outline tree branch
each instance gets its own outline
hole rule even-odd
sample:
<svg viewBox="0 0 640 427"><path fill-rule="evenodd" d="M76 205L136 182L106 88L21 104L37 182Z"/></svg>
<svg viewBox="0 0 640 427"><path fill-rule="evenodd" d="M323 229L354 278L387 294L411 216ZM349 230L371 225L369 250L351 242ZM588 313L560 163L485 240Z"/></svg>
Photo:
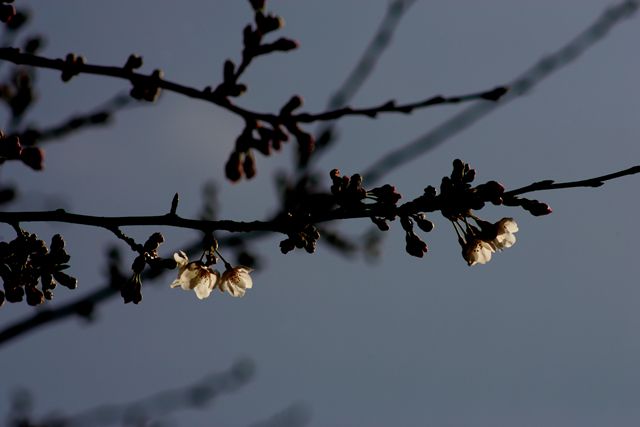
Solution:
<svg viewBox="0 0 640 427"><path fill-rule="evenodd" d="M173 215L141 217L97 217L72 214L60 210L46 212L0 213L0 222L14 223L33 221L50 221L69 222L106 228L121 225L163 225L190 228L210 231L214 229L211 224L225 224L228 228L219 228L231 231L257 231L245 237L260 237L269 232L286 232L287 227L292 227L292 220L282 221L282 225L273 225L280 223L280 214L270 221L237 222L231 221L204 221L183 219ZM52 309L45 308L40 310L35 314L13 324L0 331L0 346L18 336L47 324L75 315L90 317L96 305L119 293L118 289L108 282L96 290L77 300ZM505 198L535 191L582 187L597 187L609 180L640 173L640 164L627 169L593 178L582 180L556 183L551 180L540 181L502 194ZM339 208L307 218L310 224L341 219L373 217L377 213L365 206L360 210L345 211ZM410 206L411 201L398 207L391 213L386 206L384 215L397 215ZM186 250L188 254L201 249L201 241L196 241ZM143 279L150 280L158 276L151 270L146 270ZM233 236L219 241L222 246L233 245ZM435 211L443 208L436 201L430 211ZM26 213L27 221L19 217Z"/></svg>
<svg viewBox="0 0 640 427"><path fill-rule="evenodd" d="M587 187L599 187L603 185L605 181L615 179L626 176L640 173L640 164L627 169L601 176L577 181L561 182L557 183L552 180L547 180L536 182L518 189L512 190L504 193L504 197L511 196L516 196L521 194L539 191L570 188Z"/></svg>
<svg viewBox="0 0 640 427"><path fill-rule="evenodd" d="M166 226L199 230L207 232L212 231L246 232L261 231L281 232L287 229L278 219L268 221L253 221L247 222L228 220L211 221L205 220L186 219L174 214L170 214L150 216L127 216L113 217L85 215L70 213L62 209L51 211L0 212L0 222L10 224L26 222L61 222L105 228L111 230L115 228L126 226Z"/></svg>
<svg viewBox="0 0 640 427"><path fill-rule="evenodd" d="M90 74L127 80L134 84L143 84L156 87L192 98L215 104L247 120L263 121L274 124L282 124L286 121L291 121L297 123L307 123L334 120L348 116L358 116L375 117L381 113L409 113L415 110L436 105L457 103L480 99L489 99L496 100L506 92L502 87L478 93L447 97L438 95L416 102L397 105L394 101L389 101L375 107L357 108L348 107L317 113L301 113L284 116L279 114L265 113L248 110L234 104L226 97L221 96L209 88L201 90L171 81L153 74L146 75L125 67L106 66L84 63L75 63L71 66L64 59L53 59L21 52L18 48L0 48L0 59L23 65L27 65L39 68L52 69L67 72L72 68L74 73L81 74Z"/></svg>

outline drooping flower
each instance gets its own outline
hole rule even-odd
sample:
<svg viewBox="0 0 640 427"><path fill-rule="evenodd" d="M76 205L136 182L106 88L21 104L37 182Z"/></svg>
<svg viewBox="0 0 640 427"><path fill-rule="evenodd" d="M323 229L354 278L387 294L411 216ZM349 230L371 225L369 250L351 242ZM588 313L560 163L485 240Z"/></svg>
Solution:
<svg viewBox="0 0 640 427"><path fill-rule="evenodd" d="M490 243L495 250L500 250L511 247L516 241L516 236L514 235L518 230L517 224L513 218L503 218L495 224L496 230L496 236Z"/></svg>
<svg viewBox="0 0 640 427"><path fill-rule="evenodd" d="M187 255L182 251L174 253L174 258L179 269L177 279L172 282L170 286L172 288L180 287L184 290L193 290L200 300L207 298L215 287L218 280L219 274L217 271L213 271L208 268L199 261L189 262Z"/></svg>
<svg viewBox="0 0 640 427"><path fill-rule="evenodd" d="M247 289L251 289L253 285L250 273L253 269L243 266L232 267L228 266L226 270L219 279L217 283L218 288L223 292L226 292L235 297L243 297Z"/></svg>
<svg viewBox="0 0 640 427"><path fill-rule="evenodd" d="M464 259L465 259L470 267L477 264L485 264L491 260L492 255L495 251L491 244L485 241L478 239L472 239L463 246L462 254Z"/></svg>

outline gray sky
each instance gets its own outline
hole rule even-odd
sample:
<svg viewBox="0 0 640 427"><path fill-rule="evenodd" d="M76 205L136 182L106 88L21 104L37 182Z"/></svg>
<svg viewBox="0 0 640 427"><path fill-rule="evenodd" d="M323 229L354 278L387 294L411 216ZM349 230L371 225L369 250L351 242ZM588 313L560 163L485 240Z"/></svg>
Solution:
<svg viewBox="0 0 640 427"><path fill-rule="evenodd" d="M254 288L241 300L220 295L201 302L191 294L168 288L174 276L167 274L158 286L145 285L143 303L135 307L114 299L98 308L98 321L88 325L74 318L30 334L1 347L0 417L6 412L10 392L20 385L34 392L38 414L60 409L70 415L104 403L123 403L195 381L211 372L225 370L241 357L253 358L258 368L255 380L241 390L221 397L213 407L176 413L172 418L180 426L243 426L267 417L294 402L305 402L312 410L311 426L636 426L640 420L640 293L636 255L637 177L627 177L597 189L560 190L536 195L553 206L554 214L537 219L516 208L491 208L479 214L489 221L512 215L519 223L518 243L483 266L466 267L452 229L442 217L434 217L436 229L426 237L431 250L423 260L407 256L399 224L393 223L378 263L347 259L320 243L317 254L279 254L277 235L256 245L266 265L254 275ZM25 198L14 209L49 209L49 197L74 212L99 215L154 215L166 212L175 191L181 195L180 215L197 216L202 184L211 178L219 183L222 217L241 220L262 219L278 204L271 178L276 170L291 167L292 145L276 156L258 158L258 179L233 185L224 180L223 164L243 123L224 110L167 92L156 105L132 109L118 116L110 128L88 130L47 148L46 171L37 173L15 164L3 165L3 181L19 183ZM640 20L637 15L616 27L604 40L523 97L515 100L439 147L383 178L409 199L450 172L452 159L461 158L476 168L479 182L495 179L512 189L541 179L571 180L599 175L639 164L640 99L638 95ZM417 0L375 72L351 104L366 107L392 98L408 103L436 94L455 95L489 89L508 82L586 28L612 1L433 1ZM72 50L96 64L123 64L132 51L144 56L144 71L162 67L167 78L200 88L220 81L223 60L239 57L242 27L252 18L246 1L78 1L28 2L35 15L31 28L49 37L44 55L59 58ZM353 66L385 12L387 1L271 0L270 9L286 18L283 34L300 41L299 51L258 59L243 78L250 88L239 103L258 110L275 111L293 94L303 95L307 111L319 111ZM321 171L337 168L349 175L361 171L385 153L420 136L464 107L449 106L419 111L410 116L388 115L376 120L352 117L339 122L341 142L316 165ZM56 71L38 73L41 101L27 119L44 126L98 105L126 86L124 81L82 75L63 85ZM27 225L44 236L63 232L80 285L76 291L57 290L55 303L69 301L103 283L104 249L115 240L105 231L69 225ZM197 233L165 229L164 255L190 241ZM26 305L6 304L0 311L2 326L31 313ZM348 232L366 229L364 220L339 225ZM127 230L140 238L157 229ZM10 227L0 229L3 239L12 236Z"/></svg>

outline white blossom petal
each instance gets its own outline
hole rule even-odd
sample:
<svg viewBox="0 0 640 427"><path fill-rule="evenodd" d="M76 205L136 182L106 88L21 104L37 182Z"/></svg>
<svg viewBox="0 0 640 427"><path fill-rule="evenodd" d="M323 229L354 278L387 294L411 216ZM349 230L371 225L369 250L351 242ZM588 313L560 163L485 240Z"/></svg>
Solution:
<svg viewBox="0 0 640 427"><path fill-rule="evenodd" d="M467 262L470 267L477 264L484 264L490 261L493 253L495 252L494 248L489 243L482 240L475 239L469 242L463 249L463 257Z"/></svg>
<svg viewBox="0 0 640 427"><path fill-rule="evenodd" d="M201 280L193 289L198 299L205 299L210 295L216 284L217 276L211 274Z"/></svg>
<svg viewBox="0 0 640 427"><path fill-rule="evenodd" d="M243 266L238 266L226 270L222 275L219 281L218 286L222 292L226 292L235 297L243 297L247 289L252 288L253 284L252 279L249 273L253 270Z"/></svg>
<svg viewBox="0 0 640 427"><path fill-rule="evenodd" d="M187 265L188 261L188 258L184 251L180 251L175 253L174 253L173 257L177 264L177 266L181 268Z"/></svg>
<svg viewBox="0 0 640 427"><path fill-rule="evenodd" d="M508 248L514 245L516 241L516 236L513 234L518 231L518 227L516 222L511 218L504 218L496 223L497 234L495 238L491 243L495 248L501 250L505 248Z"/></svg>
<svg viewBox="0 0 640 427"><path fill-rule="evenodd" d="M173 253L178 267L178 276L170 285L171 288L181 287L184 291L189 291L193 290L199 299L207 298L215 287L219 276L218 271L212 271L199 261L192 262L188 262L188 258L183 251Z"/></svg>

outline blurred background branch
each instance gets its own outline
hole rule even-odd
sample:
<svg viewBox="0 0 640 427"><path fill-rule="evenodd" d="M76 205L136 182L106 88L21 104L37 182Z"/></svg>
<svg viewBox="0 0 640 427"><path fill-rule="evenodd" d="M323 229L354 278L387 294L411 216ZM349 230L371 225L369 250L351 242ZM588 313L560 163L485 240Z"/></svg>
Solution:
<svg viewBox="0 0 640 427"><path fill-rule="evenodd" d="M509 90L499 103L481 102L476 103L466 108L430 131L411 142L391 151L377 160L362 173L367 183L375 183L388 173L430 151L449 139L509 102L522 96L530 91L548 77L576 60L590 48L609 34L614 27L635 14L639 6L639 2L634 0L627 0L609 7L590 25L572 40L553 53L546 56L537 61L534 65L507 85Z"/></svg>

